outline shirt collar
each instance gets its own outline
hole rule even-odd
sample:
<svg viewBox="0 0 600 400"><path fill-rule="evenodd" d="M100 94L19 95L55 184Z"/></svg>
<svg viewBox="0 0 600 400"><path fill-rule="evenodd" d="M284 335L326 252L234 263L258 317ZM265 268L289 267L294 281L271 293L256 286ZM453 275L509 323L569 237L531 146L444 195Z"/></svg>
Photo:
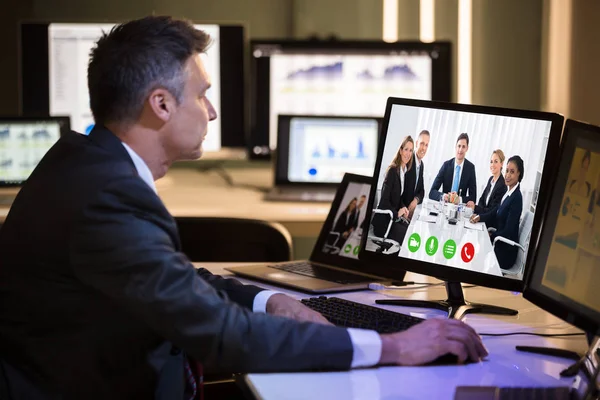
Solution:
<svg viewBox="0 0 600 400"><path fill-rule="evenodd" d="M149 168L143 159L129 146L125 142L121 142L124 147L127 151L132 160L137 171L141 179L157 194L157 191L152 174Z"/></svg>
<svg viewBox="0 0 600 400"><path fill-rule="evenodd" d="M455 158L454 165L456 168L456 165L462 166L464 163L465 160L464 157L462 161L459 165L457 162L456 156Z"/></svg>
<svg viewBox="0 0 600 400"><path fill-rule="evenodd" d="M511 189L507 192L506 197L510 197L519 186L520 184L520 182L516 182L518 183Z"/></svg>

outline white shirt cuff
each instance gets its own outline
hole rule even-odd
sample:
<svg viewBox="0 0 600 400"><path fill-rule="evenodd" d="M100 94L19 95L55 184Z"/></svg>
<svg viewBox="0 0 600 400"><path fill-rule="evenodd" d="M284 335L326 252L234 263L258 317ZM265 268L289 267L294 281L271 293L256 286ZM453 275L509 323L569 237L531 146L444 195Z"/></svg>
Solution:
<svg viewBox="0 0 600 400"><path fill-rule="evenodd" d="M353 356L351 366L353 368L375 366L381 358L382 346L382 340L377 332L370 330L347 328L353 347Z"/></svg>
<svg viewBox="0 0 600 400"><path fill-rule="evenodd" d="M266 306L269 299L272 295L279 293L274 291L268 290L263 290L256 295L254 299L253 306L253 312L258 313L266 313Z"/></svg>

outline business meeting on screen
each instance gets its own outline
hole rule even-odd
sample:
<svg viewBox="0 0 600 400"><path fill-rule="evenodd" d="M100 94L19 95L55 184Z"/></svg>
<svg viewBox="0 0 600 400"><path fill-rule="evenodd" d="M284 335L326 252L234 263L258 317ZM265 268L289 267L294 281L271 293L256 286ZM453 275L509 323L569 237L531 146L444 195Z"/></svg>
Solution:
<svg viewBox="0 0 600 400"><path fill-rule="evenodd" d="M549 121L421 107L393 105L383 151L370 230L370 236L379 240L367 240L366 251L381 251L382 240L387 243L384 253L493 275L522 279L531 228L536 210L536 204L551 125Z"/></svg>

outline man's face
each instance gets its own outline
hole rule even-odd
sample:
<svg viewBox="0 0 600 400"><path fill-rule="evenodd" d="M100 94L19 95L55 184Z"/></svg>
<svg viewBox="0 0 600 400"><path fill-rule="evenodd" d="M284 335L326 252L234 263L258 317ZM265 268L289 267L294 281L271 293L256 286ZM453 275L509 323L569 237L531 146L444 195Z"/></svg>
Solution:
<svg viewBox="0 0 600 400"><path fill-rule="evenodd" d="M173 160L184 160L197 159L203 154L202 144L207 134L208 122L218 118L213 106L205 95L210 86L210 80L202 62L200 55L197 54L189 58L184 67L185 84L181 102L176 107L174 114L170 121L171 125L163 142L168 156Z"/></svg>
<svg viewBox="0 0 600 400"><path fill-rule="evenodd" d="M466 139L460 139L456 144L456 158L458 161L462 161L465 157L467 150L468 152L468 147Z"/></svg>
<svg viewBox="0 0 600 400"><path fill-rule="evenodd" d="M418 137L416 145L416 153L419 159L422 160L426 154L429 144L430 140L430 136L426 134L422 134Z"/></svg>
<svg viewBox="0 0 600 400"><path fill-rule="evenodd" d="M360 197L358 205L359 210L364 205L366 201L366 197Z"/></svg>

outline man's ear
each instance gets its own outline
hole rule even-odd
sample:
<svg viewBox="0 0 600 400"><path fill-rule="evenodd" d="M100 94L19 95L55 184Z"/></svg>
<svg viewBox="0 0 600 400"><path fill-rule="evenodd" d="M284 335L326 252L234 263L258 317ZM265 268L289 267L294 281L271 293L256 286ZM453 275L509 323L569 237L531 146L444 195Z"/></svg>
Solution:
<svg viewBox="0 0 600 400"><path fill-rule="evenodd" d="M176 105L175 99L170 92L162 88L159 88L152 91L148 99L149 106L155 116L164 122L168 122L172 116L175 111Z"/></svg>

